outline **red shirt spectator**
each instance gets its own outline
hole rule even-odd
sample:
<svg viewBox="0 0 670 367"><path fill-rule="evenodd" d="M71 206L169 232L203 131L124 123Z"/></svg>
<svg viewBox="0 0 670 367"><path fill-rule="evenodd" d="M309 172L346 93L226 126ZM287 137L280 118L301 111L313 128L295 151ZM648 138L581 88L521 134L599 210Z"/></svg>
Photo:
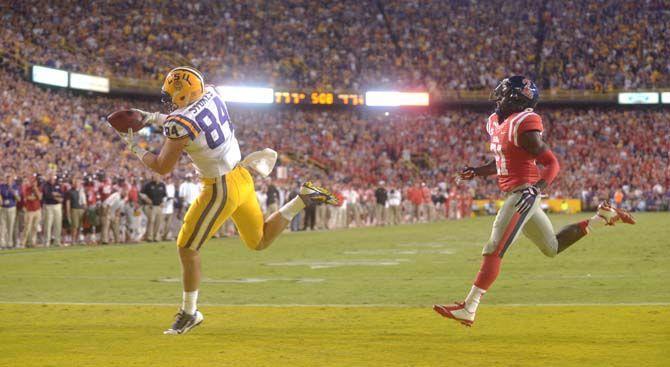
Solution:
<svg viewBox="0 0 670 367"><path fill-rule="evenodd" d="M41 209L41 190L37 186L37 182L34 177L29 184L25 184L22 188L22 199L24 206L27 211L37 211Z"/></svg>
<svg viewBox="0 0 670 367"><path fill-rule="evenodd" d="M98 200L98 192L95 187L94 185L87 185L85 188L86 195L87 199L87 205L90 206L95 206Z"/></svg>
<svg viewBox="0 0 670 367"><path fill-rule="evenodd" d="M407 197L410 202L415 205L420 205L423 201L423 196L421 188L417 187L411 187L407 189Z"/></svg>

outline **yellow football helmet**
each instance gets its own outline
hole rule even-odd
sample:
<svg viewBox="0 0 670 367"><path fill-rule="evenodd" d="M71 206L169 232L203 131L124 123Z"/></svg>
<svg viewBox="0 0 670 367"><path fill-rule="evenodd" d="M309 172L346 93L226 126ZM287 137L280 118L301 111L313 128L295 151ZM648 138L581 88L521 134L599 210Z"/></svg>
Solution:
<svg viewBox="0 0 670 367"><path fill-rule="evenodd" d="M163 84L161 92L161 100L165 103L173 104L177 108L181 108L185 107L201 98L204 93L204 79L199 71L192 67L182 66L171 70L167 75Z"/></svg>

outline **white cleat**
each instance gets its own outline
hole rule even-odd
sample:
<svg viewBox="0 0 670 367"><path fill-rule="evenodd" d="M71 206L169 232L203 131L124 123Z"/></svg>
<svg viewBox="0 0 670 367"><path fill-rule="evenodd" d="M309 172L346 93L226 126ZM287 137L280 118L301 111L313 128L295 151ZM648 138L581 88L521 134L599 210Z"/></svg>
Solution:
<svg viewBox="0 0 670 367"><path fill-rule="evenodd" d="M465 307L464 303L460 302L455 303L450 305L434 305L433 310L442 316L446 318L452 319L459 322L465 326L470 327L474 323L475 317L475 312L469 312Z"/></svg>
<svg viewBox="0 0 670 367"><path fill-rule="evenodd" d="M177 335L184 334L200 324L201 324L204 319L203 314L197 310L194 315L187 314L184 310L180 309L178 313L175 316L175 321L172 326L168 329L164 331L164 335Z"/></svg>

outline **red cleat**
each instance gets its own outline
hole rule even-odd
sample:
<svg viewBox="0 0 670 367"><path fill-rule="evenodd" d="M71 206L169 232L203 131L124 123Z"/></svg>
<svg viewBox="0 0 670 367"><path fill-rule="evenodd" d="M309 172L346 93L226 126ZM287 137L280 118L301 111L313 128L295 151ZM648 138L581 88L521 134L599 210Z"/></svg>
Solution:
<svg viewBox="0 0 670 367"><path fill-rule="evenodd" d="M631 224L635 224L637 222L636 221L631 214L627 211L623 209L616 208L612 208L616 211L619 218L623 223Z"/></svg>
<svg viewBox="0 0 670 367"><path fill-rule="evenodd" d="M462 302L456 302L455 304L447 305L434 305L433 310L442 316L446 318L452 319L459 322L467 327L471 327L474 322L475 317L475 313L471 313L465 309L465 304Z"/></svg>
<svg viewBox="0 0 670 367"><path fill-rule="evenodd" d="M611 206L608 201L603 201L598 207L597 211L597 215L601 217L605 221L606 225L613 226L616 222L620 220L624 223L631 224L637 223L630 213L623 209L616 208Z"/></svg>

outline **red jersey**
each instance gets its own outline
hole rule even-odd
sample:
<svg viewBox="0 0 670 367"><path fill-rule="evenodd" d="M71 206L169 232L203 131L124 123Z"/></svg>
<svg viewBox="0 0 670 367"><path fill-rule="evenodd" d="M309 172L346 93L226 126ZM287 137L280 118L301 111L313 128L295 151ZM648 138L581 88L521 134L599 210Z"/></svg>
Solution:
<svg viewBox="0 0 670 367"><path fill-rule="evenodd" d="M115 191L112 185L109 181L110 180L107 180L100 182L98 188L98 196L100 201L104 201Z"/></svg>
<svg viewBox="0 0 670 367"><path fill-rule="evenodd" d="M98 198L98 193L97 195L98 190L96 190L95 186L91 185L86 185L85 188L87 203L88 206L95 206L96 203Z"/></svg>
<svg viewBox="0 0 670 367"><path fill-rule="evenodd" d="M24 207L27 211L36 211L41 209L41 199L38 193L34 188L33 184L24 184L22 188L22 199Z"/></svg>
<svg viewBox="0 0 670 367"><path fill-rule="evenodd" d="M502 124L498 124L498 116L495 112L489 118L486 127L487 132L491 138L490 148L495 157L499 189L507 192L523 184L533 184L540 179L539 172L535 162L535 157L519 146L519 138L525 131L543 131L542 118L531 109L527 110L513 114L506 118Z"/></svg>

